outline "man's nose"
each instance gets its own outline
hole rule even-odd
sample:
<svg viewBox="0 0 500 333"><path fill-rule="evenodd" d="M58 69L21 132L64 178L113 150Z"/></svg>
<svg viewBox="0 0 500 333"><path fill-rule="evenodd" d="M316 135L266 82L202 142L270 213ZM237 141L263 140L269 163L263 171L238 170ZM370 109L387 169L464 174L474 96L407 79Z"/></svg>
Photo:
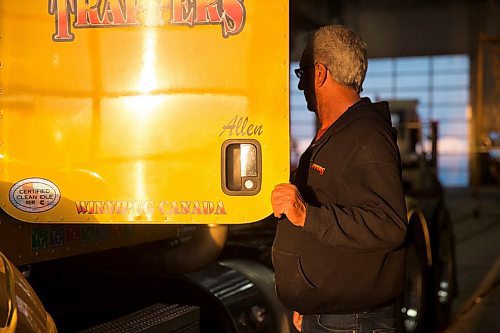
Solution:
<svg viewBox="0 0 500 333"><path fill-rule="evenodd" d="M304 90L304 84L302 79L299 79L298 85L298 89L300 90Z"/></svg>

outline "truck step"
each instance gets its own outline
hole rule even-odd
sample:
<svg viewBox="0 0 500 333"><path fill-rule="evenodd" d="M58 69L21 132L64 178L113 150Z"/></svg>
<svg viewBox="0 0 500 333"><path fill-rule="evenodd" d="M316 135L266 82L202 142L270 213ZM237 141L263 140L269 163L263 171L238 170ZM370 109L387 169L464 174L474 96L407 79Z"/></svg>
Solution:
<svg viewBox="0 0 500 333"><path fill-rule="evenodd" d="M177 304L168 304L158 303L116 319L95 326L81 331L81 333L119 333L133 333L137 332L146 333L199 333L199 319L200 315L199 308L194 306L181 305Z"/></svg>

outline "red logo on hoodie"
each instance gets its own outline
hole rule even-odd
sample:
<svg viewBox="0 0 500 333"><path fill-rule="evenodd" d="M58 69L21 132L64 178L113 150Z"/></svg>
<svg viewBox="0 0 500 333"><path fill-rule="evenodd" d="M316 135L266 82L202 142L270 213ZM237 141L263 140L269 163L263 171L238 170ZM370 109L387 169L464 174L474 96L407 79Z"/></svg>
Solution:
<svg viewBox="0 0 500 333"><path fill-rule="evenodd" d="M318 171L320 175L323 175L325 171L325 168L317 164L313 163L311 166L311 169Z"/></svg>

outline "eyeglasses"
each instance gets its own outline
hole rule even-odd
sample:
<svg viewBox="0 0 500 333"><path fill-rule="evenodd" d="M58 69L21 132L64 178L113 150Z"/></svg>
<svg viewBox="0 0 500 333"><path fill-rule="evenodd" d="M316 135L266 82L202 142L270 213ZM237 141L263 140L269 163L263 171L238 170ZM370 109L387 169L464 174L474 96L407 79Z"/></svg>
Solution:
<svg viewBox="0 0 500 333"><path fill-rule="evenodd" d="M304 72L304 69L302 68L296 68L298 69L294 69L295 74L297 77L297 78L301 79L302 76Z"/></svg>
<svg viewBox="0 0 500 333"><path fill-rule="evenodd" d="M312 65L307 65L300 68L294 69L294 72L297 77L297 78L301 79L301 78L304 74L306 68L314 67L314 64L310 64Z"/></svg>
<svg viewBox="0 0 500 333"><path fill-rule="evenodd" d="M304 66L306 67L294 69L295 74L299 80L300 79L303 75L305 71L305 68L309 67L313 67L311 66Z"/></svg>

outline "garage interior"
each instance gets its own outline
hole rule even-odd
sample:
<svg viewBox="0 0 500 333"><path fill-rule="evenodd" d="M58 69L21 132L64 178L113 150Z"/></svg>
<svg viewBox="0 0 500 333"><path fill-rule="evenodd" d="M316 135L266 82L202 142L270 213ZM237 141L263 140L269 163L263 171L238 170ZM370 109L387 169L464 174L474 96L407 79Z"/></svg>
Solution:
<svg viewBox="0 0 500 333"><path fill-rule="evenodd" d="M267 210L259 218L216 216L208 223L205 215L226 215L223 202L240 195L252 200L264 178L270 193L271 177L280 172L284 182L288 179L288 104L290 108L290 159L292 171L317 131L316 116L307 109L295 72L310 30L329 24L345 24L361 35L367 44L369 66L361 97L390 102L392 125L398 129L409 224L407 242L407 284L401 309L404 333L500 333L500 55L500 0L293 0L274 3L272 11L264 0L226 1L248 7L247 34L226 38L219 24L201 27L186 25L171 27L163 15L176 5L193 9L197 0L76 1L85 16L100 5L108 9L140 4L148 24L104 29L98 24L80 27L75 42L53 40L55 3L69 5L69 0L39 2L3 1L1 52L0 159L4 202L0 202L0 290L12 280L34 289L21 295L17 304L27 319L33 314L21 300L41 298L37 305L45 329L53 324L61 332L111 332L110 325L120 332L131 323L142 329L149 322L173 332L225 332L296 333L290 311L277 301L271 256L277 221ZM261 137L280 146L271 154L266 151L267 165L261 167L257 152L262 125L248 125L248 138L229 138L246 119L239 115L257 111L262 119L279 118L280 123ZM62 204L47 213L40 206L24 211L18 201L9 199L22 185L35 186L58 194ZM199 122L190 112L213 112L196 132L200 147L191 146L183 126ZM11 297L15 291L12 287L9 294L0 292L0 323L10 322ZM225 47L239 60L224 62L219 48L202 48L196 41ZM244 82L244 72L252 73L248 91L240 96L238 81ZM257 212L254 201L241 202L234 211ZM41 138L57 148L43 150L30 143ZM73 70L87 78L73 88ZM65 192L46 179L58 176ZM27 224L6 210L30 216ZM224 5L224 0L205 0L205 6ZM289 81L288 74L287 4L289 12ZM199 77L206 79L208 88L198 89ZM236 112L229 123L223 121L227 111ZM12 131L8 124L18 124L23 131ZM187 147L185 159L180 155L178 146ZM54 135L39 136L45 129L54 130ZM171 59L170 67L155 59ZM80 146L75 138L91 138ZM63 12L68 21L77 13ZM251 178L262 174L265 169L269 177ZM267 104L272 99L280 100L278 105ZM279 114L259 114L276 109ZM151 324L149 332L161 331ZM151 197L157 188L158 200Z"/></svg>

